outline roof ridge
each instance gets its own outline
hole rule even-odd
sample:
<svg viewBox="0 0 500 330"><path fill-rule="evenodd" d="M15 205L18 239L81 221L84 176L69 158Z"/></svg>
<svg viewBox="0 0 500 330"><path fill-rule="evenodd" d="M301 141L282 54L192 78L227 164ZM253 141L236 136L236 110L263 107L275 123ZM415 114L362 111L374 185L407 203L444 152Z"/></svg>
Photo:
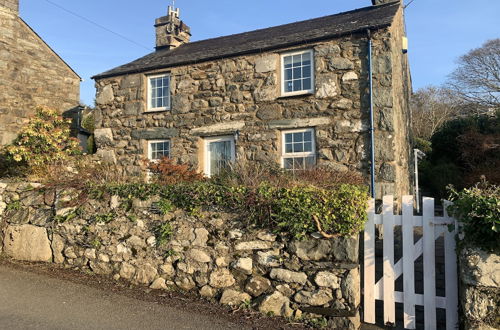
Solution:
<svg viewBox="0 0 500 330"><path fill-rule="evenodd" d="M276 25L243 32L225 35L220 36L211 38L203 39L187 43L180 46L170 51L173 51L181 47L189 44L193 44L226 38L231 37L257 32L261 32L270 29L289 26L305 22L314 21L323 19L332 18L336 16L341 16L355 13L359 12L372 10L385 7L393 6L397 3L399 5L397 0L395 0L392 2L379 5L373 5L356 9L329 15L303 20L301 20L284 24ZM161 51L162 49L158 50Z"/></svg>

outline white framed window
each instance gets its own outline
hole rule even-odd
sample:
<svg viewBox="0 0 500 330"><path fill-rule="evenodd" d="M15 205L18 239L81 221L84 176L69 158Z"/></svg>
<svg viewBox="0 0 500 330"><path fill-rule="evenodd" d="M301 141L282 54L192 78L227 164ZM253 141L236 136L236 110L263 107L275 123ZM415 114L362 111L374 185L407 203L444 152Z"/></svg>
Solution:
<svg viewBox="0 0 500 330"><path fill-rule="evenodd" d="M231 162L235 161L235 141L234 136L222 136L216 137L205 138L205 158L204 167L205 175L209 177L218 174L223 170L228 168Z"/></svg>
<svg viewBox="0 0 500 330"><path fill-rule="evenodd" d="M294 171L307 169L313 167L316 163L316 150L314 132L314 128L309 128L303 129L282 131L282 167L285 169Z"/></svg>
<svg viewBox="0 0 500 330"><path fill-rule="evenodd" d="M313 50L305 50L296 52L286 53L281 55L281 94L284 96L290 96L303 94L314 93L314 55Z"/></svg>
<svg viewBox="0 0 500 330"><path fill-rule="evenodd" d="M169 140L149 140L148 143L148 159L154 161L160 160L164 157L170 157L170 154L171 144Z"/></svg>
<svg viewBox="0 0 500 330"><path fill-rule="evenodd" d="M169 110L171 107L170 82L170 74L163 74L161 75L155 75L147 77L148 83L148 102L147 111L160 111Z"/></svg>

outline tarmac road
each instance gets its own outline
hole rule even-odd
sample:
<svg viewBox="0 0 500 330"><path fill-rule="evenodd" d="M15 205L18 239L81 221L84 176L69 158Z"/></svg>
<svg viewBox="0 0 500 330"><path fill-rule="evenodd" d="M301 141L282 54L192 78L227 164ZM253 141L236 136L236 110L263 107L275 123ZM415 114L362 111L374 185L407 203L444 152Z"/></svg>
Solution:
<svg viewBox="0 0 500 330"><path fill-rule="evenodd" d="M211 315L198 315L190 311L136 299L78 284L45 275L28 272L0 264L0 329L69 329L73 330L86 329L215 329L244 329L246 328Z"/></svg>

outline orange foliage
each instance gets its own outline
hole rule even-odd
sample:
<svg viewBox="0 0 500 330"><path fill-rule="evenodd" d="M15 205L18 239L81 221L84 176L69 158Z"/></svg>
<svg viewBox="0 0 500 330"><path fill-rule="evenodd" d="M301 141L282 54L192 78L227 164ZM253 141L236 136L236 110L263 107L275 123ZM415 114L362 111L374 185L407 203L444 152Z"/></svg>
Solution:
<svg viewBox="0 0 500 330"><path fill-rule="evenodd" d="M204 176L200 173L185 164L178 164L171 159L167 157L163 157L161 160L155 161L146 160L146 165L153 175L153 180L157 183L169 185L175 184L183 182L191 182L204 180Z"/></svg>

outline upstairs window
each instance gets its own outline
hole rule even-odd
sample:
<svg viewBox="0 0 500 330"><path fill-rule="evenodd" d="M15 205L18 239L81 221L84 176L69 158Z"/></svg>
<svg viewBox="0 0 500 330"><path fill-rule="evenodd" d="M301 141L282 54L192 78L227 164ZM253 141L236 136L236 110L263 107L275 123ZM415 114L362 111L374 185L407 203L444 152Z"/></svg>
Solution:
<svg viewBox="0 0 500 330"><path fill-rule="evenodd" d="M169 110L171 101L170 92L170 75L166 74L161 75L148 76L148 111L160 111Z"/></svg>
<svg viewBox="0 0 500 330"><path fill-rule="evenodd" d="M314 70L313 51L309 50L303 51L283 54L281 57L282 63L282 95L287 96L314 93Z"/></svg>
<svg viewBox="0 0 500 330"><path fill-rule="evenodd" d="M170 141L168 140L151 140L149 141L148 142L148 159L152 161L160 160L164 157L170 157Z"/></svg>
<svg viewBox="0 0 500 330"><path fill-rule="evenodd" d="M316 160L316 156L314 134L314 129L301 129L299 130L283 131L282 134L283 147L282 152L282 167L285 169L294 171L298 170L302 170L314 167Z"/></svg>

